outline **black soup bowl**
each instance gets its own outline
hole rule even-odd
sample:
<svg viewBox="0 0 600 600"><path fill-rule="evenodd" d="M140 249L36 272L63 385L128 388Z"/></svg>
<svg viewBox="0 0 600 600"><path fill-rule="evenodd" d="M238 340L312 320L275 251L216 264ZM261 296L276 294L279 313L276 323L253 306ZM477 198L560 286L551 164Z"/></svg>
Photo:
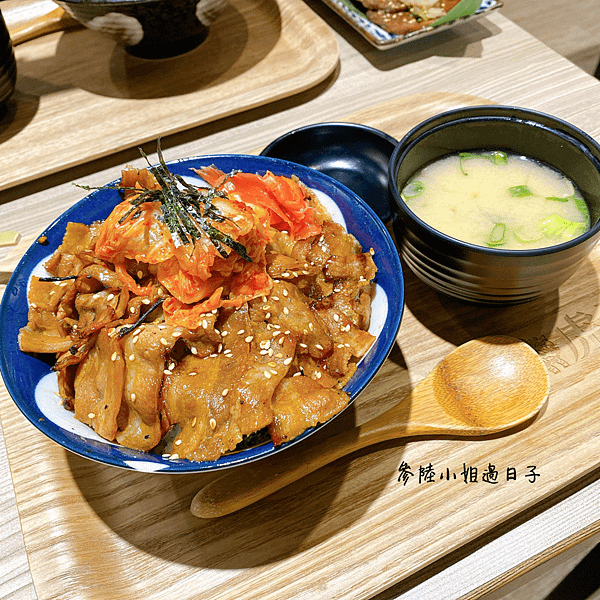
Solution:
<svg viewBox="0 0 600 600"><path fill-rule="evenodd" d="M393 200L392 216L394 232L401 254L409 268L423 281L439 292L464 301L491 305L514 304L530 301L556 289L571 276L592 250L600 235L600 145L586 133L566 122L550 115L518 107L493 105L459 108L435 116L414 127L399 143L391 157L389 168L389 179ZM571 241L539 249L512 250L479 246L456 239L434 229L414 214L403 201L401 191L410 177L427 164L445 155L478 150L500 150L534 159L557 169L579 188L589 208L591 228Z"/></svg>

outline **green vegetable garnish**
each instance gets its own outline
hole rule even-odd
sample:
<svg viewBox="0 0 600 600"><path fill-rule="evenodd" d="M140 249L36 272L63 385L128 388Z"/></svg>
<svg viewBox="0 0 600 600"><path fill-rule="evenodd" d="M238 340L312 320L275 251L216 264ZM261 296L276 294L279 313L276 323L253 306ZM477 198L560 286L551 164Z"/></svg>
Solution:
<svg viewBox="0 0 600 600"><path fill-rule="evenodd" d="M419 195L423 192L424 188L424 184L420 181L416 180L408 183L403 189L401 194L403 199L415 197Z"/></svg>
<svg viewBox="0 0 600 600"><path fill-rule="evenodd" d="M567 240L572 239L585 232L587 228L584 223L578 222L570 221L556 214L554 214L542 221L541 225L544 232L547 236L561 237Z"/></svg>
<svg viewBox="0 0 600 600"><path fill-rule="evenodd" d="M463 152L459 153L459 158L460 168L463 174L467 176L468 174L465 169L464 162L471 159L480 158L488 160L494 164L501 165L507 164L508 160L508 155L502 151L492 151L488 152L479 153Z"/></svg>
<svg viewBox="0 0 600 600"><path fill-rule="evenodd" d="M146 160L161 187L159 191L118 186L105 186L98 188L92 188L88 186L77 186L89 191L95 189L116 189L121 191L132 190L138 193L137 197L128 200L132 207L119 221L120 224L131 218L140 217L139 206L146 202L159 202L163 217L176 245L192 244L203 236L207 237L225 259L229 254L227 247L249 262L253 262L244 246L214 226L212 222L222 222L227 219L212 202L216 197L227 198L225 193L212 187L201 191L188 183L181 176L170 172L164 160L159 138L157 142L157 150L159 165L153 167L144 151L139 147L140 153Z"/></svg>
<svg viewBox="0 0 600 600"><path fill-rule="evenodd" d="M506 229L506 225L503 223L496 223L492 229L489 237L487 241L487 246L493 247L501 245L506 242L505 237Z"/></svg>
<svg viewBox="0 0 600 600"><path fill-rule="evenodd" d="M549 196L551 197L546 197L546 200L561 202L568 202L571 198L572 200L573 196L561 197L553 196Z"/></svg>
<svg viewBox="0 0 600 600"><path fill-rule="evenodd" d="M509 192L512 197L524 197L533 195L530 189L525 185L518 185L509 188Z"/></svg>

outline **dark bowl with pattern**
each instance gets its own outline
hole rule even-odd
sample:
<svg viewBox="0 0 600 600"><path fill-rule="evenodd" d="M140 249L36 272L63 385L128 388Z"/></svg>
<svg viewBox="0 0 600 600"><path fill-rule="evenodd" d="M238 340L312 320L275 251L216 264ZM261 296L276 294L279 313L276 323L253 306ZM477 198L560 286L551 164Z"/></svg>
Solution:
<svg viewBox="0 0 600 600"><path fill-rule="evenodd" d="M168 58L193 50L207 38L210 26L225 8L227 0L178 0L174 2L167 0L58 0L57 3L71 16L88 28L111 36L131 54L138 57L151 59Z"/></svg>
<svg viewBox="0 0 600 600"><path fill-rule="evenodd" d="M593 249L600 236L600 145L590 136L570 123L550 115L518 107L504 106L477 106L456 109L435 116L414 127L399 143L390 160L389 180L393 197L393 228L401 254L408 267L423 281L436 290L452 297L479 304L501 305L522 303L554 291L572 275ZM489 150L500 150L534 159L559 171L579 188L590 214L590 228L584 233L566 242L544 248L515 250L480 246L465 242L438 231L417 216L403 200L402 190L411 177L424 166L444 156L466 151Z"/></svg>

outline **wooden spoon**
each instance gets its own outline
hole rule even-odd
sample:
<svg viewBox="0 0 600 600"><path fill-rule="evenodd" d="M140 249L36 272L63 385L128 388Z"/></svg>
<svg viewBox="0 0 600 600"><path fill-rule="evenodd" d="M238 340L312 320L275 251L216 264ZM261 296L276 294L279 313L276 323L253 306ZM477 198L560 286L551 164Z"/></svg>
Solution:
<svg viewBox="0 0 600 600"><path fill-rule="evenodd" d="M211 482L197 493L191 504L191 512L197 517L210 518L230 514L261 499L329 463L352 452L383 441L413 436L432 435L480 436L497 433L524 423L538 414L547 399L549 391L549 379L545 366L535 351L527 344L514 338L503 336L489 336L467 342L454 350L418 385L413 389L404 401L364 424L312 445L309 440L264 460L242 468L230 470L223 476Z"/></svg>

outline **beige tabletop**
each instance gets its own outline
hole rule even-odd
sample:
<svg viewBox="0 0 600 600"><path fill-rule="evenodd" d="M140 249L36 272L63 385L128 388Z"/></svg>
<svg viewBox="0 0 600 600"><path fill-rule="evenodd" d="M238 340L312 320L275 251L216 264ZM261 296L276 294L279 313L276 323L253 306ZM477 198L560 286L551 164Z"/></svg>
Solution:
<svg viewBox="0 0 600 600"><path fill-rule="evenodd" d="M400 106L417 115L466 103L485 102L516 105L537 109L564 118L600 140L600 83L520 29L496 11L489 16L385 52L375 49L318 0L305 0L306 5L333 30L339 49L339 63L325 79L294 94L171 134L162 140L166 159L199 154L230 152L248 153L258 151L281 133L309 123L350 119L381 124L383 128L394 130L394 120L401 122L406 116L392 112ZM600 480L597 468L531 507L521 518L496 526L460 549L453 546L452 551L400 581L391 581L383 587L375 580L370 595L368 583L363 583L355 598L450 599L482 597L550 561L555 561L580 544L588 544L600 533ZM33 236L82 196L81 191L71 185L72 181L95 186L114 179L124 163L142 164L134 143L130 148L0 191L0 229L16 230L24 237ZM15 470L23 465L9 463L4 438L0 436L0 598L44 598L31 574L13 482ZM71 588L63 597L79 597ZM322 598L331 598L324 587ZM72 33L55 33L56 38Z"/></svg>

